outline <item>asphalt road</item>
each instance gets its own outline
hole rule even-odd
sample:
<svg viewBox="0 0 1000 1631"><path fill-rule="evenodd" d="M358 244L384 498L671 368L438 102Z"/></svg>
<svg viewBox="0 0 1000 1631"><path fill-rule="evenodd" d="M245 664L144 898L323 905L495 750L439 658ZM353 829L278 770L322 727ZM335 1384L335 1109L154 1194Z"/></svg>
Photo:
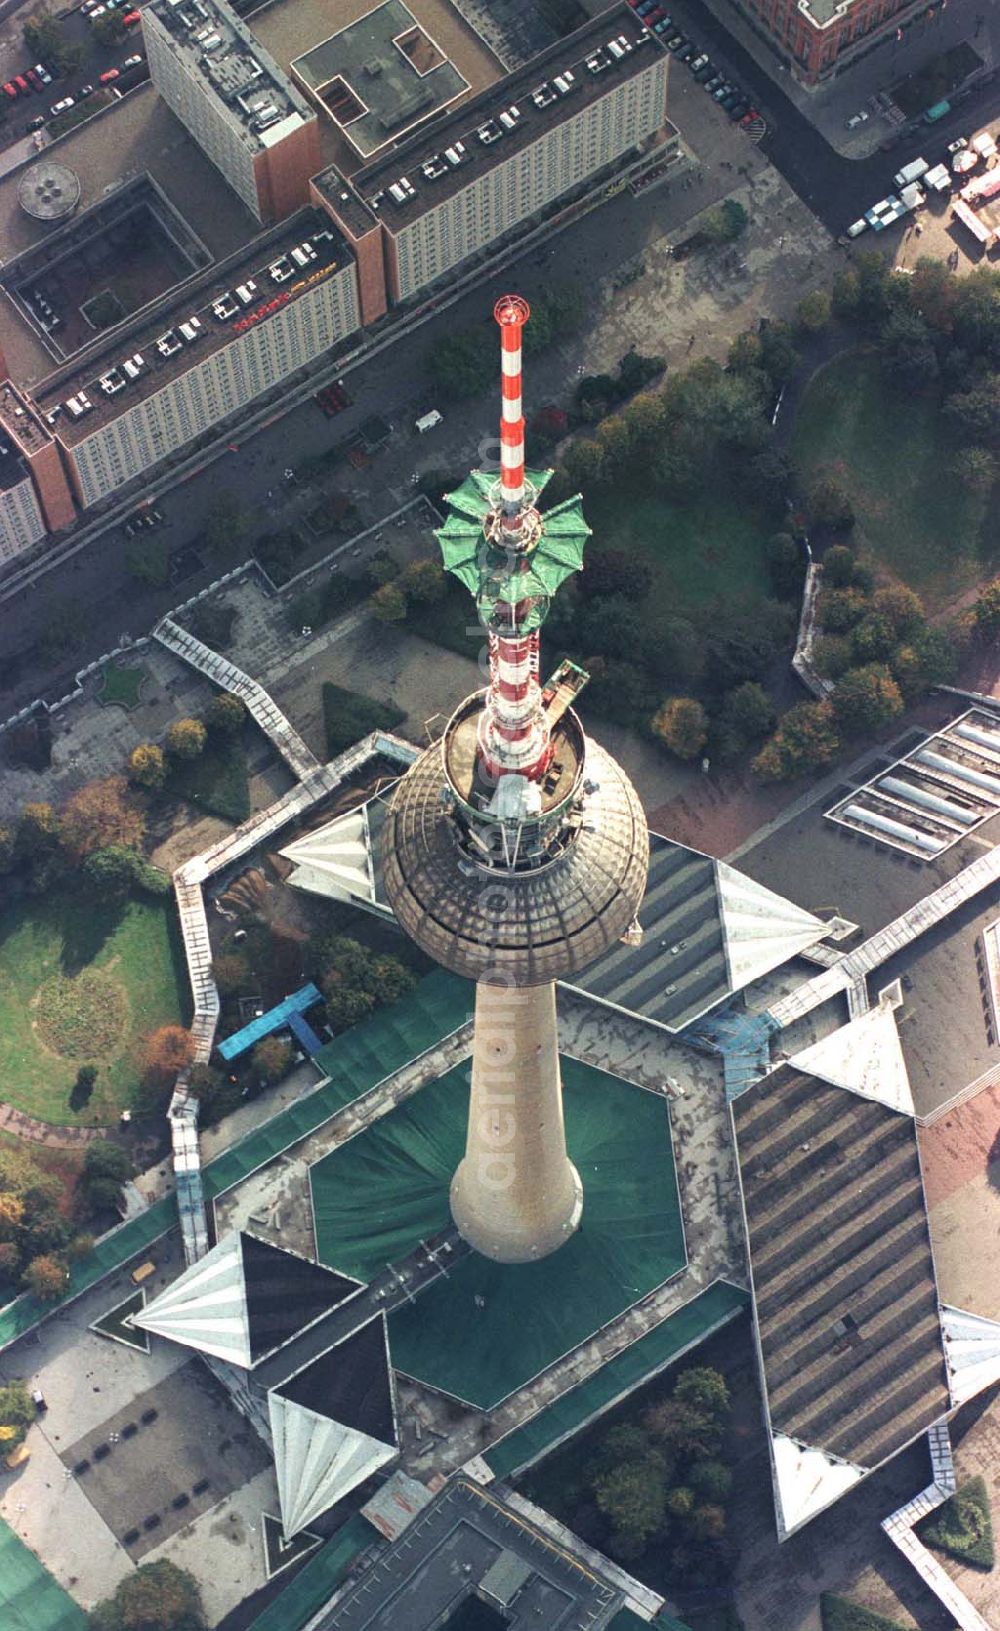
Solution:
<svg viewBox="0 0 1000 1631"><path fill-rule="evenodd" d="M757 62L708 10L688 0L674 0L669 9L680 30L709 53L716 65L750 95L769 126L760 148L798 195L833 234L837 235L892 189L892 175L911 159L923 154L931 163L944 156L948 141L993 119L1000 111L1000 86L995 81L976 89L939 122L893 140L893 132L887 129L887 148L867 159L853 160L840 156ZM674 72L687 72L680 64Z"/></svg>

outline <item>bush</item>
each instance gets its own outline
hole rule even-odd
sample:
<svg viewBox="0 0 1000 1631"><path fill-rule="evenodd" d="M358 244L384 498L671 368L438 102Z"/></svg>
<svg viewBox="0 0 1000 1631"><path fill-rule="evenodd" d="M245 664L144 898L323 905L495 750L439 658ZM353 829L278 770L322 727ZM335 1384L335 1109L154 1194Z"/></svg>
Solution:
<svg viewBox="0 0 1000 1631"><path fill-rule="evenodd" d="M989 1495L983 1477L976 1477L966 1483L935 1513L918 1526L918 1535L926 1543L961 1561L985 1570L993 1569L995 1560Z"/></svg>
<svg viewBox="0 0 1000 1631"><path fill-rule="evenodd" d="M323 682L323 709L328 757L334 757L375 730L391 731L406 717L404 711L389 703L383 703L337 686L330 682Z"/></svg>
<svg viewBox="0 0 1000 1631"><path fill-rule="evenodd" d="M830 1593L823 1592L820 1601L823 1631L906 1631L900 1624L860 1605Z"/></svg>
<svg viewBox="0 0 1000 1631"><path fill-rule="evenodd" d="M176 721L170 725L166 734L167 750L178 760L189 761L198 758L204 752L207 736L205 727L199 719L185 718Z"/></svg>
<svg viewBox="0 0 1000 1631"><path fill-rule="evenodd" d="M712 207L704 212L700 224L700 231L709 242L719 243L732 241L744 232L749 223L749 217L744 207L735 199L726 199L722 204Z"/></svg>

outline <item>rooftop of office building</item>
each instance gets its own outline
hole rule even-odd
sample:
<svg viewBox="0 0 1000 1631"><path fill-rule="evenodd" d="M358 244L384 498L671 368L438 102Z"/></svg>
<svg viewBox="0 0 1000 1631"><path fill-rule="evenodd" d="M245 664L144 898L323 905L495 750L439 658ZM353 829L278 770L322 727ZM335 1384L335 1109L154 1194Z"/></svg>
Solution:
<svg viewBox="0 0 1000 1631"><path fill-rule="evenodd" d="M383 3L318 44L292 63L292 68L364 158L368 158L416 124L442 110L469 89L468 82L402 0L383 0Z"/></svg>
<svg viewBox="0 0 1000 1631"><path fill-rule="evenodd" d="M147 12L169 33L175 49L190 71L202 77L252 152L263 151L315 116L312 108L253 33L228 6L212 0L152 0Z"/></svg>
<svg viewBox="0 0 1000 1631"><path fill-rule="evenodd" d="M307 209L256 240L236 255L209 268L202 277L155 304L126 331L116 331L77 362L46 381L38 394L38 406L51 420L53 431L66 446L73 446L222 347L247 328L300 297L311 285L341 269L351 259L351 251L327 217ZM85 400L79 413L81 391Z"/></svg>
<svg viewBox="0 0 1000 1631"><path fill-rule="evenodd" d="M664 48L628 6L613 7L531 60L523 69L488 89L358 172L351 179L358 195L395 232L502 161L607 94L615 84L642 71ZM342 183L322 174L316 181L331 198Z"/></svg>

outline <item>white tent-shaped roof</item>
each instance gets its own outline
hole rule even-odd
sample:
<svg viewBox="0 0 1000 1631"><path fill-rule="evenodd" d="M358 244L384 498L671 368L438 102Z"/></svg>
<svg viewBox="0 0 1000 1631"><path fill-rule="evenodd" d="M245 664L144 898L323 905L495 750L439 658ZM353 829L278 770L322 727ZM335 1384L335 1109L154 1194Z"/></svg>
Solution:
<svg viewBox="0 0 1000 1631"><path fill-rule="evenodd" d="M284 1533L289 1539L399 1455L395 1401L385 1316L380 1314L268 1392L268 1404Z"/></svg>
<svg viewBox="0 0 1000 1631"><path fill-rule="evenodd" d="M288 880L290 884L309 892L341 900L356 900L368 903L375 903L375 886L367 806L363 805L357 809L334 818L322 827L304 835L282 849L280 854L295 864Z"/></svg>
<svg viewBox="0 0 1000 1631"><path fill-rule="evenodd" d="M947 1305L942 1305L941 1313L944 1349L953 1404L960 1405L1000 1379L1000 1323Z"/></svg>
<svg viewBox="0 0 1000 1631"><path fill-rule="evenodd" d="M865 1476L863 1469L835 1459L821 1450L804 1446L784 1435L771 1435L771 1448L779 1539L784 1540L855 1485Z"/></svg>
<svg viewBox="0 0 1000 1631"><path fill-rule="evenodd" d="M879 1005L793 1056L789 1063L799 1070L911 1116L915 1113L912 1095L893 1010L887 1002Z"/></svg>
<svg viewBox="0 0 1000 1631"><path fill-rule="evenodd" d="M228 1236L185 1272L133 1318L134 1325L245 1368L251 1365L249 1323L242 1265L241 1237L238 1232Z"/></svg>
<svg viewBox="0 0 1000 1631"><path fill-rule="evenodd" d="M739 990L783 964L818 941L826 931L827 925L809 912L741 873L727 863L719 861L715 866L727 964L732 990Z"/></svg>

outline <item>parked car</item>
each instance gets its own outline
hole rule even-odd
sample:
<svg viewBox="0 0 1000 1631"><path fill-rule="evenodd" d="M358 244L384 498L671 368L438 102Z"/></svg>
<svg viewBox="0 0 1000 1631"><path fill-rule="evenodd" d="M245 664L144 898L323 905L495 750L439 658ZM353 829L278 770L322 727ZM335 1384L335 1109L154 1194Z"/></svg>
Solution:
<svg viewBox="0 0 1000 1631"><path fill-rule="evenodd" d="M744 95L740 94L729 108L727 109L730 119L734 121L742 121L747 114L749 105Z"/></svg>
<svg viewBox="0 0 1000 1631"><path fill-rule="evenodd" d="M848 130L853 130L858 128L868 120L869 116L866 111L861 111L847 118L845 123Z"/></svg>
<svg viewBox="0 0 1000 1631"><path fill-rule="evenodd" d="M33 72L36 74L43 85L49 85L52 81L52 75L42 63L34 64Z"/></svg>
<svg viewBox="0 0 1000 1631"><path fill-rule="evenodd" d="M89 11L88 15L90 20L94 21L106 14L107 6L103 4L98 4Z"/></svg>
<svg viewBox="0 0 1000 1631"><path fill-rule="evenodd" d="M735 87L729 87L725 95L720 99L722 108L728 113L732 114L733 110L739 103L743 103L745 109L745 102L740 91Z"/></svg>
<svg viewBox="0 0 1000 1631"><path fill-rule="evenodd" d="M141 22L141 12L138 10L131 10L122 17L123 26L128 27L132 27Z"/></svg>
<svg viewBox="0 0 1000 1631"><path fill-rule="evenodd" d="M721 73L716 72L703 81L703 88L710 94L714 95L714 92L725 83L724 77Z"/></svg>
<svg viewBox="0 0 1000 1631"><path fill-rule="evenodd" d="M42 114L38 114L27 122L26 130L30 133L43 128L46 122L46 116Z"/></svg>
<svg viewBox="0 0 1000 1631"><path fill-rule="evenodd" d="M674 53L679 53L682 48L688 43L685 36L680 32L667 39L667 49Z"/></svg>
<svg viewBox="0 0 1000 1631"><path fill-rule="evenodd" d="M81 87L77 93L77 99L82 100L94 94L95 86L88 84Z"/></svg>
<svg viewBox="0 0 1000 1631"><path fill-rule="evenodd" d="M101 84L106 84L111 83L120 77L120 69L113 67L100 74L99 79Z"/></svg>
<svg viewBox="0 0 1000 1631"><path fill-rule="evenodd" d="M863 217L851 224L846 231L846 236L852 239L857 237L868 228L869 222Z"/></svg>
<svg viewBox="0 0 1000 1631"><path fill-rule="evenodd" d="M694 59L689 61L689 66L692 73L696 74L703 68L709 64L709 58L707 53L700 53Z"/></svg>
<svg viewBox="0 0 1000 1631"><path fill-rule="evenodd" d="M32 89L37 93L41 93L44 88L41 80L33 68L29 68L25 70L25 75Z"/></svg>
<svg viewBox="0 0 1000 1631"><path fill-rule="evenodd" d="M964 137L958 137L947 145L947 150L948 154L953 155L967 148L969 144L968 138Z"/></svg>
<svg viewBox="0 0 1000 1631"><path fill-rule="evenodd" d="M672 20L669 16L665 16L657 21L653 26L653 33L661 37L673 26Z"/></svg>
<svg viewBox="0 0 1000 1631"><path fill-rule="evenodd" d="M704 85L711 79L721 79L722 77L714 63L709 62L694 75L695 79Z"/></svg>
<svg viewBox="0 0 1000 1631"><path fill-rule="evenodd" d="M746 128L755 122L761 119L761 115L754 107L750 107L741 120L741 127Z"/></svg>
<svg viewBox="0 0 1000 1631"><path fill-rule="evenodd" d="M74 97L66 97L51 106L50 112L53 117L56 117L62 113L68 111L76 105Z"/></svg>
<svg viewBox="0 0 1000 1631"><path fill-rule="evenodd" d="M690 62L692 58L697 55L697 47L689 42L677 50L676 54L679 61L686 63Z"/></svg>
<svg viewBox="0 0 1000 1631"><path fill-rule="evenodd" d="M144 55L140 53L136 53L125 59L121 66L123 72L133 69L142 65L145 60Z"/></svg>
<svg viewBox="0 0 1000 1631"><path fill-rule="evenodd" d="M16 99L18 95L17 88L11 80L2 85L3 93L9 98Z"/></svg>
<svg viewBox="0 0 1000 1631"><path fill-rule="evenodd" d="M14 82L18 90L22 94L30 94L31 87L27 79L22 75L14 75Z"/></svg>
<svg viewBox="0 0 1000 1631"><path fill-rule="evenodd" d="M730 96L734 93L734 87L727 80L713 92L713 99L721 104Z"/></svg>

